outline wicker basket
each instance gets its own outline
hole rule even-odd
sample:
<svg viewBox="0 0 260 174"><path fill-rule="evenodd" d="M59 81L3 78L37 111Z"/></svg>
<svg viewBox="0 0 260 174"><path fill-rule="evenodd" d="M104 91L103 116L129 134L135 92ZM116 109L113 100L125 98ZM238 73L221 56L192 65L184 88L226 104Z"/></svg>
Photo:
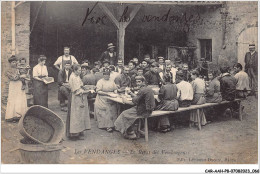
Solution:
<svg viewBox="0 0 260 174"><path fill-rule="evenodd" d="M20 143L20 145L19 150L22 162L22 163L29 164L55 164L60 163L60 152L63 148L64 147L60 144L49 145L37 144L26 144Z"/></svg>
<svg viewBox="0 0 260 174"><path fill-rule="evenodd" d="M20 120L18 125L19 127L19 131L22 136L31 140L35 142L47 145L50 144L57 144L61 141L65 131L65 128L64 123L60 117L53 112L47 108L37 105L33 105L35 106L30 107L25 114Z"/></svg>

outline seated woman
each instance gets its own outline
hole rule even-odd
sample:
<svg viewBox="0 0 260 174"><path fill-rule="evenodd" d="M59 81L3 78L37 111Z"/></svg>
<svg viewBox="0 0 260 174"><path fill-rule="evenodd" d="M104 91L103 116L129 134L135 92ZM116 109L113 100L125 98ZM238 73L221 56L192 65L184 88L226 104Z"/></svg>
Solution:
<svg viewBox="0 0 260 174"><path fill-rule="evenodd" d="M5 116L5 120L8 121L17 122L20 118L23 114L24 115L27 110L27 102L25 90L22 89L22 83L21 79L22 75L19 74L17 67L17 59L15 56L11 56L8 60L8 61L10 65L10 69L6 72L6 76L7 76L9 81L8 96L7 107Z"/></svg>
<svg viewBox="0 0 260 174"><path fill-rule="evenodd" d="M176 84L172 84L171 82L172 78L171 76L166 74L164 77L163 77L166 84L160 87L159 94L158 96L161 101L157 107L156 106L156 110L158 110L173 111L178 110L179 105L177 99L177 92L178 90ZM159 118L159 126L161 131L165 133L166 132L170 131L170 124L168 116L163 116Z"/></svg>
<svg viewBox="0 0 260 174"><path fill-rule="evenodd" d="M70 138L78 139L82 139L84 138L79 136L85 135L83 133L83 132L91 128L90 122L90 118L88 106L87 93L84 93L84 89L82 88L83 84L80 77L81 72L81 68L79 64L74 64L72 67L73 72L72 72L70 77L69 79L69 83L71 90L71 95L68 114L66 123L67 125L67 136Z"/></svg>
<svg viewBox="0 0 260 174"><path fill-rule="evenodd" d="M206 102L205 96L206 88L205 82L203 79L199 78L199 73L197 70L193 70L191 74L191 77L193 81L191 83L192 86L194 91L194 96L191 104L194 105L198 105L205 104ZM195 110L190 111L190 122L193 123L197 124L199 120L197 119L201 119L200 120L201 125L206 125L207 122L206 119L203 109L199 109L199 115L197 115L197 111Z"/></svg>
<svg viewBox="0 0 260 174"><path fill-rule="evenodd" d="M117 110L117 104L114 102L104 97L109 95L108 92L112 92L117 93L117 87L114 81L110 80L110 72L111 71L107 70L103 72L103 76L105 76L97 82L96 89L97 94L96 99L94 105L95 105L94 110L94 114L97 119L99 128L104 128L109 132L113 132L114 123L118 115Z"/></svg>
<svg viewBox="0 0 260 174"><path fill-rule="evenodd" d="M220 90L220 83L217 77L217 71L209 71L208 76L209 82L206 88L206 102L209 103L220 103L222 100L222 98Z"/></svg>

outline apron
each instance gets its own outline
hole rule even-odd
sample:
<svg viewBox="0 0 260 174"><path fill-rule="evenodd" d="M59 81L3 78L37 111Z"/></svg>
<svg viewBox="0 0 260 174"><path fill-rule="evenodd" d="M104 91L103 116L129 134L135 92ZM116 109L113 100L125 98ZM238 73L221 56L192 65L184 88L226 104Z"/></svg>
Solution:
<svg viewBox="0 0 260 174"><path fill-rule="evenodd" d="M72 66L72 62L71 57L70 55L70 60L64 61L64 54L62 57L62 70L67 62L71 64Z"/></svg>

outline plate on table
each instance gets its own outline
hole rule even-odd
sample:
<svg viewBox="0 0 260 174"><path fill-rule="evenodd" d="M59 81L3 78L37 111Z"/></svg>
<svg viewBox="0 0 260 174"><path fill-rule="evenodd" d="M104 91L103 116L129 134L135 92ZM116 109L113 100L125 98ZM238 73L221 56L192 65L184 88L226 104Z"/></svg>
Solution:
<svg viewBox="0 0 260 174"><path fill-rule="evenodd" d="M84 90L93 90L97 87L94 85L85 85L83 86Z"/></svg>

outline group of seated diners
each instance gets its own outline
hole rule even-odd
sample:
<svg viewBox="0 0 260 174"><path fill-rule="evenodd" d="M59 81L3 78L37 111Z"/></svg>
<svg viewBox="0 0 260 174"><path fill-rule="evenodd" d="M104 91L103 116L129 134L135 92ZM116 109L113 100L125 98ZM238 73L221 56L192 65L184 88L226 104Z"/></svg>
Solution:
<svg viewBox="0 0 260 174"><path fill-rule="evenodd" d="M243 70L242 64L236 63L233 68L235 74L230 73L231 68L226 66L220 67L220 70L207 71L207 76L201 74L200 69L189 70L188 65L184 63L175 68L175 62L159 57L157 61L148 56L141 62L136 58L129 61L127 66L124 65L123 60L118 60L117 65L110 65L110 61L106 60L101 63L96 61L92 69L86 61L82 65L76 64L71 66L70 62L65 63L65 67L59 73L59 98L62 111L68 111L68 115L66 123L67 127L67 137L74 139L82 139L84 135L84 131L91 128L88 101L89 98L95 98L94 107L94 118L97 120L98 128L106 130L108 132L119 131L128 139L137 139L136 130L133 127L139 118L149 117L154 110L175 111L180 107L188 107L191 105L201 105L207 103L219 103L224 100L233 101L237 97L245 98L250 92L248 75ZM107 97L111 95L111 93L124 94L130 95L134 106L120 113L118 109L118 104ZM207 124L207 120L203 109L199 109L200 113L192 110L189 113L190 122L196 125L200 122L202 126ZM164 115L156 119L155 123L158 130L165 133L172 130L168 116ZM234 104L220 107L217 112L228 114L239 107ZM158 99L155 99L155 94L150 85L159 87ZM95 86L95 93L84 92L89 85ZM69 99L68 106L68 110L64 102ZM141 136L144 132L140 131Z"/></svg>

